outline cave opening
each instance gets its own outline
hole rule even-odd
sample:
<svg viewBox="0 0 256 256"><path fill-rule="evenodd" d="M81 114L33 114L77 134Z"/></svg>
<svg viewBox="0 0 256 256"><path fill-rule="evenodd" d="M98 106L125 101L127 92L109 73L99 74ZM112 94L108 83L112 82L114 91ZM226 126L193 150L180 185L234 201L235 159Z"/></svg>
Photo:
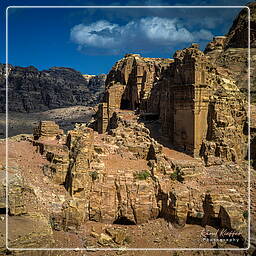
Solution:
<svg viewBox="0 0 256 256"><path fill-rule="evenodd" d="M208 226L209 225L217 229L221 228L221 222L220 218L216 217L211 217L209 220Z"/></svg>
<svg viewBox="0 0 256 256"><path fill-rule="evenodd" d="M6 208L0 208L0 214L6 214Z"/></svg>
<svg viewBox="0 0 256 256"><path fill-rule="evenodd" d="M135 110L139 109L140 105L138 102L135 102L134 104L134 108Z"/></svg>
<svg viewBox="0 0 256 256"><path fill-rule="evenodd" d="M186 222L186 224L198 225L202 225L202 218L198 217L188 216Z"/></svg>
<svg viewBox="0 0 256 256"><path fill-rule="evenodd" d="M141 117L144 121L155 121L159 120L159 113L143 113L140 115Z"/></svg>
<svg viewBox="0 0 256 256"><path fill-rule="evenodd" d="M145 158L149 161L150 160L157 160L156 155L155 149L153 145L151 144L149 148L148 155L147 153L147 158Z"/></svg>
<svg viewBox="0 0 256 256"><path fill-rule="evenodd" d="M120 109L125 110L126 110L130 109L131 105L130 107L130 101L126 99L123 99L121 100Z"/></svg>
<svg viewBox="0 0 256 256"><path fill-rule="evenodd" d="M124 216L123 216L121 217L120 217L113 222L113 224L126 225L135 225L137 224L133 221Z"/></svg>

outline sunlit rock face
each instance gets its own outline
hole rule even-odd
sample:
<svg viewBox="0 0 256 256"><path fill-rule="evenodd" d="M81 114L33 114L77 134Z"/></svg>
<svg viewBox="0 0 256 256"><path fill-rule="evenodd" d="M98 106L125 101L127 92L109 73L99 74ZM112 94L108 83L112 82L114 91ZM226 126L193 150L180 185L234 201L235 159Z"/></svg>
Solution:
<svg viewBox="0 0 256 256"><path fill-rule="evenodd" d="M194 44L187 48L177 51L174 55L174 59L155 59L143 58L138 55L129 54L116 63L108 75L106 82L106 89L103 102L99 106L97 125L97 130L101 133L107 132L114 110L119 109L136 110L142 115L149 115L160 121L162 134L168 138L170 143L178 149L197 157L203 156L205 160L210 163L210 158L221 158L236 162L245 158L246 148L238 146L238 141L245 142L244 128L246 123L246 104L243 96L239 90L229 70L213 64L210 56L206 55L198 49L198 45ZM222 38L220 44L224 44ZM229 106L233 106L232 111Z"/></svg>

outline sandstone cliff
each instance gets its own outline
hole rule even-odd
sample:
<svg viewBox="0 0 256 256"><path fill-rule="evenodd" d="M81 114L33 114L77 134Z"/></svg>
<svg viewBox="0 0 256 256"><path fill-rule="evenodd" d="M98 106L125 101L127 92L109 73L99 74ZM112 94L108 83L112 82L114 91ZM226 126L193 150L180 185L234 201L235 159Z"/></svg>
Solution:
<svg viewBox="0 0 256 256"><path fill-rule="evenodd" d="M225 43L225 48L248 48L248 9L243 9L235 19L227 35L227 40ZM250 36L250 45L253 49L254 48L256 47L256 2L252 2L246 5L250 8L250 29L251 27Z"/></svg>
<svg viewBox="0 0 256 256"><path fill-rule="evenodd" d="M99 107L97 123L97 130L102 133L108 131L113 112L117 109L137 110L141 117L145 119L160 120L162 136L166 137L169 143L176 148L197 157L202 156L208 164L218 163L214 160L220 157L235 162L243 160L246 155L246 148L239 146L239 142L245 143L246 139L244 132L246 124L246 103L242 94L236 85L229 70L210 63L212 59L198 49L198 45L194 44L190 47L177 51L174 55L174 60L168 59L154 59L144 58L137 55L127 55L114 66L107 77L104 101Z"/></svg>
<svg viewBox="0 0 256 256"><path fill-rule="evenodd" d="M217 66L228 68L230 71L239 88L244 92L247 97L248 93L248 27L248 10L244 8L239 14L234 21L232 26L226 36L222 37L217 36L206 46L205 53L212 58L212 60ZM251 98L251 102L254 103L256 102L256 69L255 71L256 63L256 14L255 16L256 2L248 3L248 7L250 8L251 18L250 22L251 26L250 34L251 60L251 88L250 92Z"/></svg>
<svg viewBox="0 0 256 256"><path fill-rule="evenodd" d="M251 134L251 158L254 167L255 165L255 130L254 117L255 119L254 111L256 100L256 36L256 2L248 3L250 10L250 47L250 86L250 90L249 92L248 69L248 10L246 9L242 10L235 19L232 26L226 36L217 36L206 46L205 53L218 67L224 67L230 71L230 75L234 80L239 89L242 91L247 99L249 94L252 105L251 108L251 128L250 126ZM248 108L248 105L244 107Z"/></svg>
<svg viewBox="0 0 256 256"><path fill-rule="evenodd" d="M79 72L69 68L54 67L48 70L40 71L32 66L26 68L9 65L8 95L9 105L9 111L24 112L30 112L45 111L43 110L79 105L92 106L98 103L101 93L104 89L105 75L96 76L90 79L85 79ZM0 67L0 112L5 112L5 65L1 64Z"/></svg>

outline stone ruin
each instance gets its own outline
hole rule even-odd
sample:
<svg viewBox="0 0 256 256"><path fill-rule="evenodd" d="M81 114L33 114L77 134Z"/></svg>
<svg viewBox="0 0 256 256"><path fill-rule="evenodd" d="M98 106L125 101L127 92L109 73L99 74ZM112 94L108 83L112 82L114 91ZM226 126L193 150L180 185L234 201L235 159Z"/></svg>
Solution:
<svg viewBox="0 0 256 256"><path fill-rule="evenodd" d="M203 157L208 164L219 162L215 159L220 157L229 161L238 161L243 160L246 154L246 148L235 146L246 142L246 137L243 131L246 124L246 118L245 101L228 70L214 65L209 57L199 50L197 44L193 44L188 48L177 51L174 55L174 59L143 58L138 55L130 54L115 64L108 76L106 82L106 90L104 100L99 107L96 127L100 134L108 131L111 119L116 109L136 110L139 114L153 116L160 121L162 134L167 137L169 142L177 149L185 152L195 157ZM223 38L216 37L214 43L222 48Z"/></svg>

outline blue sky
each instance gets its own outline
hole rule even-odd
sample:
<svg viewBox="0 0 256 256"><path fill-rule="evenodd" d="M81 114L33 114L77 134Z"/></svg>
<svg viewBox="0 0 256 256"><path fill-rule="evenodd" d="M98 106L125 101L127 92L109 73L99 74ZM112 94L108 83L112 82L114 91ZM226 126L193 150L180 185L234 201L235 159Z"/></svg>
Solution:
<svg viewBox="0 0 256 256"><path fill-rule="evenodd" d="M214 35L223 35L227 33L235 17L241 9L211 9L187 9L183 8L175 9L160 8L140 9L92 9L84 8L74 9L70 8L66 9L58 8L54 9L46 8L23 9L12 8L8 10L9 30L9 39L8 48L9 64L24 66L32 65L41 70L56 66L71 67L85 74L94 74L107 73L118 59L122 58L124 54L134 52L146 57L172 57L176 49L181 49L188 46L193 42L200 43L202 50ZM160 0L128 1L113 1L51 0L14 0L12 1L1 1L0 5L1 15L1 42L0 62L5 63L5 12L6 6L57 5L74 5L78 6L93 5L143 5L147 6L152 5L174 6L191 5L244 5L249 1L237 0L195 0L187 1L183 0L177 1Z"/></svg>

